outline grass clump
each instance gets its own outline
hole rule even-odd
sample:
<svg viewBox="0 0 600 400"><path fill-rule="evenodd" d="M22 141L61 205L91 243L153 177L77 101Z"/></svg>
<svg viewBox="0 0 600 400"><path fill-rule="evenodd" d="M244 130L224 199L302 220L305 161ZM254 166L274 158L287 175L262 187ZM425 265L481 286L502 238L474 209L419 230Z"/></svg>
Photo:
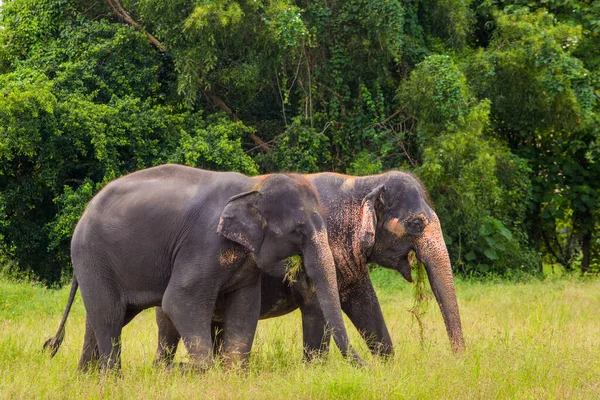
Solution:
<svg viewBox="0 0 600 400"><path fill-rule="evenodd" d="M291 284L296 282L299 273L303 268L303 258L299 255L296 255L289 257L285 260L284 260L286 271L284 278L284 280Z"/></svg>
<svg viewBox="0 0 600 400"><path fill-rule="evenodd" d="M44 341L55 333L67 300L69 286L53 291L37 285L0 280L0 398L67 398L132 398L157 399L161 398L269 399L292 398L313 399L346 398L350 399L421 398L467 399L476 398L535 398L580 399L600 398L600 317L600 280L566 278L561 280L521 282L484 282L456 280L456 287L467 349L459 358L452 353L440 311L436 303L431 301L424 305L422 340L409 311L414 304L413 287L394 271L377 268L371 274L395 348L395 355L387 361L372 357L358 333L346 318L351 342L368 362L366 368L356 368L343 359L333 344L326 362L305 364L302 360L302 320L298 311L282 317L259 321L248 372L228 371L218 367L201 374L152 367L157 338L153 309L144 311L123 329L123 378L96 374L82 374L76 371L85 329L85 312L78 294L66 327L66 336L60 350L52 360L40 350ZM175 362L185 362L188 358L182 345Z"/></svg>
<svg viewBox="0 0 600 400"><path fill-rule="evenodd" d="M409 254L409 262L411 266L411 270L413 277L413 294L414 302L412 306L409 310L414 320L417 322L419 330L419 340L422 346L424 345L424 333L425 329L424 324L424 316L427 310L432 297L427 280L427 275L424 264L417 259L415 254L412 250Z"/></svg>

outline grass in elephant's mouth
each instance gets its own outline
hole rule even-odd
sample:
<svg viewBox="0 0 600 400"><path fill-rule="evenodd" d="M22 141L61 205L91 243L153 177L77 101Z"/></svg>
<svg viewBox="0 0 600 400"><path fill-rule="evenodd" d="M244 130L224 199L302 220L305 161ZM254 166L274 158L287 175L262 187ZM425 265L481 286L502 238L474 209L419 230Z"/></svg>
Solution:
<svg viewBox="0 0 600 400"><path fill-rule="evenodd" d="M395 355L389 362L371 358L356 331L350 328L352 342L369 361L368 368L355 368L342 360L337 349L333 349L326 362L303 364L301 354L302 339L300 313L260 322L250 366L247 372L231 371L215 368L204 374L157 369L152 366L157 332L152 309L142 313L123 332L123 378L76 372L84 332L84 310L79 297L68 322L65 341L54 360L41 352L42 343L55 332L68 295L68 286L56 292L28 284L17 284L0 280L0 398L321 398L582 398L600 398L600 280L581 281L572 279L551 282L511 283L457 282L457 291L467 348L462 356L452 355L437 303L430 301L424 318L424 346L419 345L419 328L408 311L413 303L412 288L395 271L375 270L372 274L395 347ZM182 350L176 361L186 361L186 354Z"/></svg>
<svg viewBox="0 0 600 400"><path fill-rule="evenodd" d="M415 253L411 252L409 255L409 260L411 267L413 278L413 294L414 302L409 311L418 325L419 331L419 339L422 346L425 340L424 323L423 319L432 297L430 287L426 282L427 280L427 276L424 264L417 259Z"/></svg>

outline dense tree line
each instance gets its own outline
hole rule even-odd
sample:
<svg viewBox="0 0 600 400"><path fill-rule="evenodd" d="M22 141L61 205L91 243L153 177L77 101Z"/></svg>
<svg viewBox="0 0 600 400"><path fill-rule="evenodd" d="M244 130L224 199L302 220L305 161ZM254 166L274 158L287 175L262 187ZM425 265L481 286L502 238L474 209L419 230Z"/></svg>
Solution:
<svg viewBox="0 0 600 400"><path fill-rule="evenodd" d="M600 0L528 0L139 0L135 1L39 0L4 0L0 13L0 258L4 273L23 272L51 284L69 273L69 237L88 200L110 180L134 170L167 162L255 174L276 171L334 171L362 175L393 169L411 170L424 181L439 214L456 272L475 275L538 272L543 263L586 272L600 270Z"/></svg>

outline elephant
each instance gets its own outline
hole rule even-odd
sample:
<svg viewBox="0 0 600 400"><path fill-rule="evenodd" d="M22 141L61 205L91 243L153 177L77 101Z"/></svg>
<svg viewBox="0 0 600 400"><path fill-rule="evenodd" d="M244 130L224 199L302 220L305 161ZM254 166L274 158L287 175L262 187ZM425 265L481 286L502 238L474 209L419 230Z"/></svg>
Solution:
<svg viewBox="0 0 600 400"><path fill-rule="evenodd" d="M337 282L342 309L356 327L373 354L387 357L393 353L392 342L374 289L368 271L368 262L399 271L406 280L412 282L411 269L407 254L414 250L417 258L424 263L432 290L440 308L453 352L462 352L465 347L451 266L439 219L433 209L426 190L420 180L410 173L398 171L391 171L379 175L359 177L330 173L304 175L316 187L325 211L329 241L337 269ZM280 278L262 273L260 319L279 316L300 308L302 316L304 358L309 359L328 350L330 335L326 328L326 318L311 289L310 279L300 277L294 285L285 284ZM170 364L176 351L180 334L160 308L156 308L156 319L159 330L159 339L155 362ZM213 330L226 333L219 307L214 314Z"/></svg>
<svg viewBox="0 0 600 400"><path fill-rule="evenodd" d="M104 370L120 370L121 329L144 309L158 306L181 336L190 356L189 368L204 370L213 362L211 331L211 322L217 298L222 302L224 331L222 340L229 365L246 362L253 342L261 305L261 271L281 276L281 261L296 254L302 257L329 330L343 355L358 363L364 362L350 345L342 317L333 256L329 247L325 221L321 215L319 198L314 187L305 177L295 174L275 174L258 177L248 177L239 173L207 171L180 165L167 164L134 172L110 183L91 200L78 223L72 237L71 254L73 265L73 280L67 305L56 335L43 345L56 354L64 337L64 326L76 292L79 286L86 313L85 334L79 369L86 370L93 364Z"/></svg>

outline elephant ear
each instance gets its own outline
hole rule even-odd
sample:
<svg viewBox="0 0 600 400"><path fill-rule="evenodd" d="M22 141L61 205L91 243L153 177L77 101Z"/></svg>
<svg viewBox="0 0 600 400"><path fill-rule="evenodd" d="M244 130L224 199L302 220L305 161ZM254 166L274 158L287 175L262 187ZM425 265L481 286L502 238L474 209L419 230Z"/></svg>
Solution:
<svg viewBox="0 0 600 400"><path fill-rule="evenodd" d="M363 199L360 210L360 224L358 241L360 241L361 248L369 252L372 248L375 242L375 234L377 226L377 215L383 207L383 194L385 191L385 185L380 185L373 190Z"/></svg>
<svg viewBox="0 0 600 400"><path fill-rule="evenodd" d="M261 195L258 191L250 191L231 197L228 202L221 215L217 231L217 233L243 246L253 253L257 252L260 248L262 244L264 235L264 228L266 225L266 221L256 206L257 202Z"/></svg>

